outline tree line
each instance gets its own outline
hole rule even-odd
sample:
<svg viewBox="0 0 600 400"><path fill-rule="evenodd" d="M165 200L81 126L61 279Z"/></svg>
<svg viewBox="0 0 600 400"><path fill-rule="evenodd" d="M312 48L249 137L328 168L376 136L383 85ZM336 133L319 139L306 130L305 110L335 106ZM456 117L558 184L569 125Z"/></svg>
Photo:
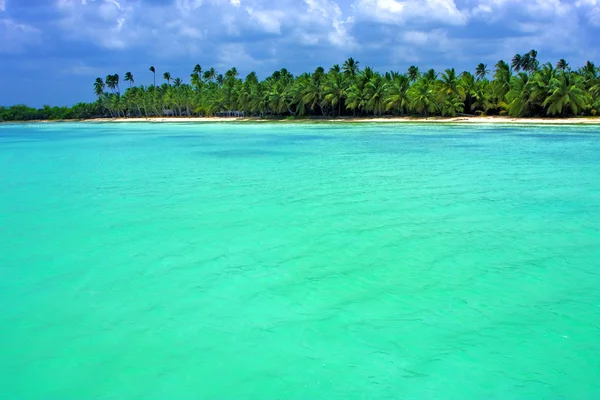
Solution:
<svg viewBox="0 0 600 400"><path fill-rule="evenodd" d="M198 63L192 70L189 84L167 72L162 73L163 84L156 86L157 72L152 65L148 70L153 76L153 85L135 86L134 76L128 71L122 79L128 87L121 93L119 74L96 79L93 86L97 100L93 103L79 103L73 107L45 107L37 111L21 105L7 108L0 107L0 120L55 119L110 117L201 116L309 117L374 116L436 116L453 117L459 115L507 115L512 117L595 116L600 110L600 69L591 61L574 70L563 58L555 64L550 63L540 64L535 49L523 54L516 54L509 63L501 60L491 69L481 62L472 73L467 71L459 73L452 67L440 73L432 69L424 71L413 65L404 73L396 71L381 73L369 67L360 68L359 62L350 57L341 65L333 65L327 72L324 68L294 76L285 67L262 80L252 71L242 80L235 67L220 75L213 67L204 71Z"/></svg>

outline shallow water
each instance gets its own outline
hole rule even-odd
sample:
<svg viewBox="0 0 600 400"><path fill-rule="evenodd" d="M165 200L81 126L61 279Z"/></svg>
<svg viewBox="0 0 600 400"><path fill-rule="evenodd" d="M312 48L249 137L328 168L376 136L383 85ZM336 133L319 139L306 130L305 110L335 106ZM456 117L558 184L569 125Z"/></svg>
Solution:
<svg viewBox="0 0 600 400"><path fill-rule="evenodd" d="M13 399L519 399L600 399L600 132L598 127L333 124L48 124L44 125L0 125L0 398Z"/></svg>

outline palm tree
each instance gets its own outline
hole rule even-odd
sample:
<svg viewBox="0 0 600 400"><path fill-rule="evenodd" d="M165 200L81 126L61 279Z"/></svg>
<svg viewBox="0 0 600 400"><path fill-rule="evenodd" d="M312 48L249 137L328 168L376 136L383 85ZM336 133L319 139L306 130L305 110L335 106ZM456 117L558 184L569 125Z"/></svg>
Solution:
<svg viewBox="0 0 600 400"><path fill-rule="evenodd" d="M547 107L548 114L552 115L561 114L565 115L570 110L574 115L578 115L582 110L586 109L591 102L591 97L589 93L584 90L581 77L568 71L561 71L556 78L552 79L550 96L544 101L543 105Z"/></svg>
<svg viewBox="0 0 600 400"><path fill-rule="evenodd" d="M379 74L375 74L369 81L366 85L365 88L367 99L365 110L373 112L375 116L383 114L385 110L385 98L386 82L384 78Z"/></svg>
<svg viewBox="0 0 600 400"><path fill-rule="evenodd" d="M440 103L440 112L442 116L449 117L455 117L460 111L464 109L464 104L459 98L452 96L443 99Z"/></svg>
<svg viewBox="0 0 600 400"><path fill-rule="evenodd" d="M491 87L492 91L498 105L504 103L506 94L510 91L510 82L512 75L511 69L507 63L501 60L496 64L496 69L494 75L494 79L493 83Z"/></svg>
<svg viewBox="0 0 600 400"><path fill-rule="evenodd" d="M438 72L437 74L434 69L429 69L423 76L423 78L428 80L432 82L436 81L438 76Z"/></svg>
<svg viewBox="0 0 600 400"><path fill-rule="evenodd" d="M386 110L389 111L393 110L397 111L401 114L408 110L410 103L410 99L408 95L408 91L410 87L410 80L407 75L401 74L403 75L395 75L386 87Z"/></svg>
<svg viewBox="0 0 600 400"><path fill-rule="evenodd" d="M542 69L533 74L528 81L528 85L531 86L530 91L530 99L535 108L540 108L541 105L550 94L551 86L558 70L553 67L551 63L547 63L542 66Z"/></svg>
<svg viewBox="0 0 600 400"><path fill-rule="evenodd" d="M364 109L368 100L368 96L367 92L364 87L366 83L362 78L354 84L349 87L346 91L347 99L346 103L346 108L352 111L355 116L357 111L362 112Z"/></svg>
<svg viewBox="0 0 600 400"><path fill-rule="evenodd" d="M212 66L210 69L204 72L203 77L206 81L213 81L217 75L215 70Z"/></svg>
<svg viewBox="0 0 600 400"><path fill-rule="evenodd" d="M282 82L276 81L272 81L271 87L269 88L268 93L269 105L270 107L276 115L280 115L288 111L288 100L285 86Z"/></svg>
<svg viewBox="0 0 600 400"><path fill-rule="evenodd" d="M156 87L156 82L155 78L156 74L156 71L154 66L150 66L149 70L153 73L154 81L154 87Z"/></svg>
<svg viewBox="0 0 600 400"><path fill-rule="evenodd" d="M344 76L339 68L332 68L328 75L323 89L324 99L326 101L333 107L337 106L338 110L336 115L341 116L342 104L344 101L345 85L345 81Z"/></svg>
<svg viewBox="0 0 600 400"><path fill-rule="evenodd" d="M345 74L353 78L358 74L359 70L359 62L354 60L351 56L344 63L342 68L344 73Z"/></svg>
<svg viewBox="0 0 600 400"><path fill-rule="evenodd" d="M446 69L444 73L442 73L441 86L444 97L454 97L458 98L462 100L464 97L464 88L460 85L460 81L456 73L454 68Z"/></svg>
<svg viewBox="0 0 600 400"><path fill-rule="evenodd" d="M478 81L481 80L485 79L486 75L490 72L489 71L487 68L487 64L479 63L476 69L475 77L476 76Z"/></svg>
<svg viewBox="0 0 600 400"><path fill-rule="evenodd" d="M464 113L471 114L472 112L473 103L476 101L477 85L480 82L486 82L487 80L482 80L476 81L475 76L465 70L460 76L460 86L463 94L464 104Z"/></svg>
<svg viewBox="0 0 600 400"><path fill-rule="evenodd" d="M124 81L129 82L131 89L132 84L134 83L134 79L132 74L130 73L132 72L126 72L124 79Z"/></svg>
<svg viewBox="0 0 600 400"><path fill-rule="evenodd" d="M408 68L408 77L410 82L413 83L417 81L419 79L420 75L419 68L413 65Z"/></svg>
<svg viewBox="0 0 600 400"><path fill-rule="evenodd" d="M309 106L310 110L315 110L315 107L318 105L323 115L325 114L324 106L323 102L324 98L323 88L320 82L320 75L313 75L307 81L303 88L300 101L303 107Z"/></svg>
<svg viewBox="0 0 600 400"><path fill-rule="evenodd" d="M191 84L195 89L199 90L201 86L202 82L199 73L192 73L190 76L191 80Z"/></svg>
<svg viewBox="0 0 600 400"><path fill-rule="evenodd" d="M518 72L522 69L523 65L523 58L520 54L516 53L512 59L511 63L511 67L514 72Z"/></svg>
<svg viewBox="0 0 600 400"><path fill-rule="evenodd" d="M568 64L565 59L560 59L557 63L556 68L557 70L564 71L568 69Z"/></svg>
<svg viewBox="0 0 600 400"><path fill-rule="evenodd" d="M506 96L507 101L504 107L509 115L512 117L518 117L527 114L531 114L535 105L532 100L532 86L529 82L530 77L526 72L521 72L512 77L510 84L510 90Z"/></svg>
<svg viewBox="0 0 600 400"><path fill-rule="evenodd" d="M411 87L409 94L411 101L410 107L419 114L423 114L427 118L431 112L434 112L437 108L436 99L435 101L434 85L432 81L423 77L413 85Z"/></svg>
<svg viewBox="0 0 600 400"><path fill-rule="evenodd" d="M537 51L533 49L532 49L525 55L526 57L524 64L525 70L530 73L537 70L539 66L539 63L537 59Z"/></svg>
<svg viewBox="0 0 600 400"><path fill-rule="evenodd" d="M105 79L106 86L114 93L115 93L116 84L114 75L107 75L107 76Z"/></svg>
<svg viewBox="0 0 600 400"><path fill-rule="evenodd" d="M171 75L169 72L165 72L163 75L163 79L167 81L167 85L170 85Z"/></svg>
<svg viewBox="0 0 600 400"><path fill-rule="evenodd" d="M104 91L105 85L102 79L103 78L98 77L95 82L94 85L94 91L95 95L99 98L104 94Z"/></svg>
<svg viewBox="0 0 600 400"><path fill-rule="evenodd" d="M593 62L587 61L585 65L578 70L579 75L581 75L588 84L587 86L591 86L589 84L598 78L599 69L597 68Z"/></svg>
<svg viewBox="0 0 600 400"><path fill-rule="evenodd" d="M113 78L117 91L117 92L120 96L119 79L119 75L114 73Z"/></svg>
<svg viewBox="0 0 600 400"><path fill-rule="evenodd" d="M126 72L124 80L131 84L122 97L119 88L119 74L108 75L105 80L98 78L94 83L94 92L99 100L94 104L95 116L108 110L111 116L132 115L163 115L168 109L175 115L189 115L193 112L203 115L213 115L221 111L243 111L248 115L330 115L341 116L347 113L362 115L369 113L376 115L388 114L397 115L412 112L426 116L435 115L453 116L462 113L504 113L513 116L579 115L583 113L594 115L600 110L600 70L590 61L574 73L563 58L554 66L549 63L539 65L535 50L515 55L510 65L501 60L496 64L493 76L489 76L487 65L479 63L473 73L463 72L459 75L455 69L449 68L438 75L433 69L421 74L416 66L411 66L407 74L390 71L382 74L369 67L358 69L358 62L350 58L341 65L334 65L326 70L320 66L311 73L304 73L296 77L284 68L275 71L261 82L253 72L243 80L239 79L236 68L229 69L224 75L220 75L212 68L203 72L199 65L194 66L190 85L183 83L181 79L172 80L168 72L164 74L166 82L160 86L136 87L131 72ZM156 71L151 67L155 78Z"/></svg>
<svg viewBox="0 0 600 400"><path fill-rule="evenodd" d="M486 113L490 110L494 109L496 105L493 100L493 94L490 88L491 85L489 81L486 80L476 81L473 96L474 100L472 104L473 110L477 113Z"/></svg>

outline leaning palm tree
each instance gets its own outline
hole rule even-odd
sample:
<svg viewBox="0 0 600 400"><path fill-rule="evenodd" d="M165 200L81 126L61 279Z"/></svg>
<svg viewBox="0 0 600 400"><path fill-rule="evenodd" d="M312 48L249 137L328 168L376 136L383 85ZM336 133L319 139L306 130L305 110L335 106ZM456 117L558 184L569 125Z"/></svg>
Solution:
<svg viewBox="0 0 600 400"><path fill-rule="evenodd" d="M124 81L129 82L131 89L132 84L134 83L134 79L132 74L130 73L132 72L126 72L124 79Z"/></svg>
<svg viewBox="0 0 600 400"><path fill-rule="evenodd" d="M167 81L167 85L170 85L171 75L169 72L165 72L163 75L163 79Z"/></svg>
<svg viewBox="0 0 600 400"><path fill-rule="evenodd" d="M476 69L476 71L475 75L478 81L481 80L485 79L486 75L490 72L489 71L487 68L487 64L479 63Z"/></svg>
<svg viewBox="0 0 600 400"><path fill-rule="evenodd" d="M98 77L95 82L94 85L94 91L95 95L99 98L103 95L104 91L105 85L102 79L103 78Z"/></svg>
<svg viewBox="0 0 600 400"><path fill-rule="evenodd" d="M115 92L116 84L114 75L110 75L109 73L105 79L106 86L113 92L113 95Z"/></svg>
<svg viewBox="0 0 600 400"><path fill-rule="evenodd" d="M154 87L156 87L156 71L154 66L152 66L148 69L153 73L154 83Z"/></svg>
<svg viewBox="0 0 600 400"><path fill-rule="evenodd" d="M522 69L523 65L523 56L522 56L518 53L513 56L511 63L511 68L514 72L518 72Z"/></svg>
<svg viewBox="0 0 600 400"><path fill-rule="evenodd" d="M118 74L114 74L113 77L114 83L118 94L120 95L119 80L119 76Z"/></svg>

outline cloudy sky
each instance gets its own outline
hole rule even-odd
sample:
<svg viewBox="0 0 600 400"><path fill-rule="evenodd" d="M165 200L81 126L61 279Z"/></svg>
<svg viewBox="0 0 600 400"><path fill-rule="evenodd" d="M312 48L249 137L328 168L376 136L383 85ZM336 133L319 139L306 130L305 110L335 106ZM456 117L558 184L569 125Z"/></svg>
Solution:
<svg viewBox="0 0 600 400"><path fill-rule="evenodd" d="M0 0L0 104L25 103L36 106L44 104L67 104L94 99L92 85L97 76L131 71L138 85L153 82L148 67L153 64L159 73L170 71L172 76L188 80L192 67L199 62L203 68L214 66L220 73L235 65L242 75L254 70L262 77L283 66L296 73L342 62L350 56L379 70L405 70L412 64L440 70L452 66L462 70L473 70L476 63L485 62L491 66L501 59L509 60L514 53L537 49L541 61L564 59L577 66L589 59L600 63L600 0L248 0Z"/></svg>

